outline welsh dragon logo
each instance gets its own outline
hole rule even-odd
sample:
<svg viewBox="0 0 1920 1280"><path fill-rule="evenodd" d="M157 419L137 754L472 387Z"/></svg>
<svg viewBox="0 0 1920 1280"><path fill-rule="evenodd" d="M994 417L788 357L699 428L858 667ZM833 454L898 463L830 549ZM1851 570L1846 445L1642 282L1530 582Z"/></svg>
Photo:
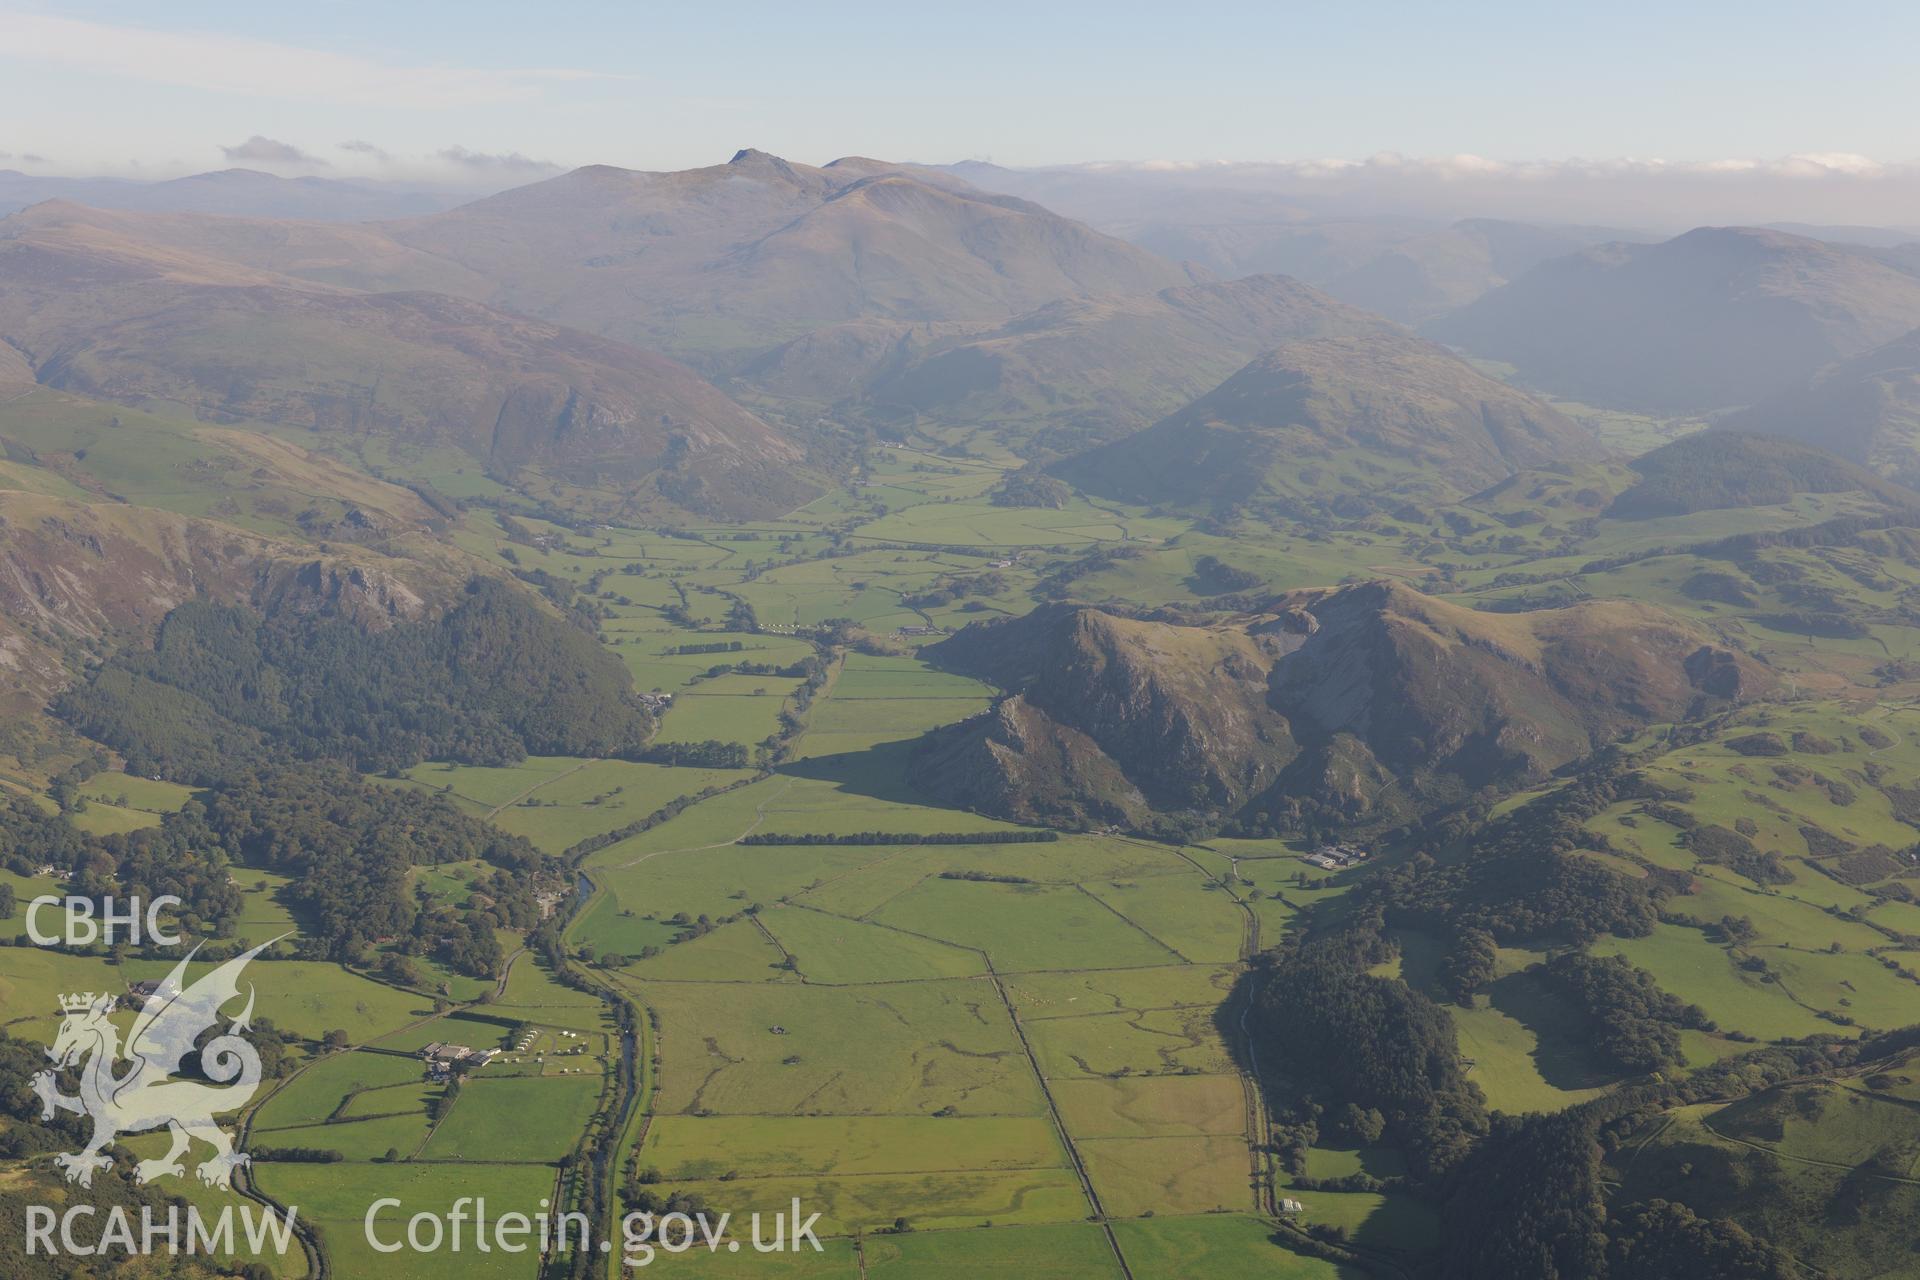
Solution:
<svg viewBox="0 0 1920 1280"><path fill-rule="evenodd" d="M143 1184L165 1176L184 1176L182 1159L196 1139L213 1149L213 1156L196 1167L200 1180L208 1186L230 1188L234 1169L249 1162L212 1117L244 1106L258 1088L262 1068L256 1048L239 1034L250 1028L255 996L249 985L246 1006L227 1031L198 1047L201 1071L213 1084L193 1079L175 1079L203 1033L217 1026L222 1006L239 996L239 974L272 940L224 963L187 988L183 981L197 946L163 980L132 1023L123 1052L118 1030L109 1019L118 1001L114 995L89 993L61 996L62 1023L48 1055L59 1069L78 1068L79 1095L62 1094L54 1069L36 1074L31 1085L41 1099L43 1121L65 1111L90 1117L95 1128L84 1151L54 1157L68 1181L90 1188L93 1173L112 1164L105 1151L119 1136L168 1128L173 1139L166 1155L137 1163L135 1176Z"/></svg>

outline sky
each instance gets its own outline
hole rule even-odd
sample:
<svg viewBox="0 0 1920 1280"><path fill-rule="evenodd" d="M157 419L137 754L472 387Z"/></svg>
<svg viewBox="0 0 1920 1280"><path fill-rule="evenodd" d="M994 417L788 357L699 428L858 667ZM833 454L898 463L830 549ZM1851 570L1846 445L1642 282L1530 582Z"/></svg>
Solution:
<svg viewBox="0 0 1920 1280"><path fill-rule="evenodd" d="M295 5L0 0L0 165L36 172L169 176L238 164L280 172L479 183L593 162L662 170L714 163L749 145L815 164L845 154L937 162L984 158L1012 167L1100 161L1344 163L1387 155L1445 162L1465 174L1475 163L1556 165L1571 161L1806 167L1856 176L1920 161L1920 88L1911 63L1920 42L1920 5L1842 2L1814 10L1781 3L1365 3L999 3L547 3L321 0Z"/></svg>

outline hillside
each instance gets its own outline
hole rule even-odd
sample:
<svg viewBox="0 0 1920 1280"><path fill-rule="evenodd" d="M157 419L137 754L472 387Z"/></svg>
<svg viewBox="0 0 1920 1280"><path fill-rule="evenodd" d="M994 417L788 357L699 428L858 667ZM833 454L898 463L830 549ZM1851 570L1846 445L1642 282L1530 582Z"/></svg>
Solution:
<svg viewBox="0 0 1920 1280"><path fill-rule="evenodd" d="M1326 279L1321 286L1334 297L1405 323L1417 323L1454 311L1547 261L1598 244L1630 238L1619 232L1604 228L1544 226L1493 219L1465 219L1442 230L1416 236L1359 265Z"/></svg>
<svg viewBox="0 0 1920 1280"><path fill-rule="evenodd" d="M1763 432L1816 443L1893 480L1909 485L1920 484L1920 329L1820 371L1806 385L1788 390L1727 420L1731 430Z"/></svg>
<svg viewBox="0 0 1920 1280"><path fill-rule="evenodd" d="M40 384L127 403L155 400L181 405L210 420L263 422L355 437L377 434L417 445L452 445L500 476L535 467L556 481L630 498L662 497L691 511L748 516L784 513L819 491L799 468L801 451L689 370L668 358L443 295L428 293L354 294L214 261L183 250L128 241L95 218L60 219L45 212L0 223L0 339L28 359Z"/></svg>
<svg viewBox="0 0 1920 1280"><path fill-rule="evenodd" d="M1362 336L1306 340L1281 347L1254 360L1213 390L1145 431L1058 464L1058 473L1093 492L1139 502L1225 506L1275 500L1301 509L1418 495L1463 496L1531 465L1599 456L1598 446L1584 429L1538 400L1490 379L1431 342L1382 329Z"/></svg>
<svg viewBox="0 0 1920 1280"><path fill-rule="evenodd" d="M1920 495L1911 494L1837 455L1811 443L1728 430L1714 430L1690 435L1632 461L1631 468L1640 479L1613 500L1603 514L1614 519L1637 519L1690 514L1702 511L1777 505L1801 494L1866 493L1904 511L1920 508Z"/></svg>
<svg viewBox="0 0 1920 1280"><path fill-rule="evenodd" d="M813 328L856 320L1000 320L1063 296L1141 292L1185 282L1184 273L1158 258L1033 205L861 160L816 168L745 150L724 165L675 173L652 173L595 166L431 217L387 226L395 241L457 263L495 282L490 300L504 307L671 351L707 355L769 347Z"/></svg>
<svg viewBox="0 0 1920 1280"><path fill-rule="evenodd" d="M230 168L160 181L34 176L12 170L0 170L0 214L50 200L73 200L96 208L345 222L411 216L440 210L458 202L446 194L312 176L286 178L252 169Z"/></svg>
<svg viewBox="0 0 1920 1280"><path fill-rule="evenodd" d="M870 363L844 385L848 408L887 420L922 416L942 422L977 422L1009 428L1049 449L1065 453L1136 431L1205 391L1260 351L1298 339L1384 331L1385 323L1286 277L1258 276L1232 282L1183 286L1143 295L1057 301L988 330L939 337L901 332L891 343L867 345ZM812 367L840 329L810 336L771 354L746 373L771 391L794 383L793 370Z"/></svg>
<svg viewBox="0 0 1920 1280"><path fill-rule="evenodd" d="M1526 382L1596 404L1657 412L1693 412L1750 404L1800 384L1823 366L1881 345L1920 325L1920 279L1884 263L1871 250L1749 228L1701 228L1656 245L1609 244L1544 263L1517 280L1428 327L1432 336L1486 358L1511 363Z"/></svg>
<svg viewBox="0 0 1920 1280"><path fill-rule="evenodd" d="M1145 826L1155 809L1236 810L1267 784L1295 750L1285 719L1265 705L1271 656L1245 629L1181 627L1132 620L1073 606L1045 606L1024 617L997 624L975 624L926 651L938 664L991 681L1013 694L986 716L931 738L916 761L916 774L933 791L971 806L1027 821L1106 821Z"/></svg>
<svg viewBox="0 0 1920 1280"><path fill-rule="evenodd" d="M975 624L924 652L941 666L989 680L1010 694L986 715L928 736L917 748L913 769L918 783L953 803L1024 821L1150 826L1181 814L1232 820L1253 831L1292 830L1301 822L1378 822L1490 788L1526 783L1647 723L1676 721L1771 688L1771 676L1658 609L1623 603L1596 603L1519 615L1493 616L1432 599L1402 586L1378 582L1274 596L1257 611L1205 627L1126 619L1092 608L1054 604L1015 620Z"/></svg>

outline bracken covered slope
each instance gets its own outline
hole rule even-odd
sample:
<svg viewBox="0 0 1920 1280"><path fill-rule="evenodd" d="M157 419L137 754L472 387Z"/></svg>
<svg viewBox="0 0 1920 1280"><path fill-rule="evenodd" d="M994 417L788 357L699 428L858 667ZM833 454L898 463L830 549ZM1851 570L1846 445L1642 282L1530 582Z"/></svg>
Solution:
<svg viewBox="0 0 1920 1280"><path fill-rule="evenodd" d="M1303 821L1377 821L1401 816L1411 808L1523 783L1645 725L1677 721L1769 690L1771 674L1660 610L1631 604L1588 604L1527 614L1490 615L1438 601L1396 584L1378 582L1275 596L1258 611L1205 627L1121 618L1090 608L1056 604L1005 622L976 624L925 652L938 663L994 681L1010 693L990 713L922 740L913 767L922 784L955 803L1033 822L1151 824L1156 813L1259 817L1258 825L1286 829Z"/></svg>

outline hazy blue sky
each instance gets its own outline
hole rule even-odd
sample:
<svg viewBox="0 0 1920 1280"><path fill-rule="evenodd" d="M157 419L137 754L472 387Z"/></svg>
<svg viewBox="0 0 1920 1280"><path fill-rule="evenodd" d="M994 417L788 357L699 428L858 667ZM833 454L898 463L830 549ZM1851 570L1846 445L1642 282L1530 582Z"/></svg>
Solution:
<svg viewBox="0 0 1920 1280"><path fill-rule="evenodd" d="M15 167L180 172L228 163L223 150L257 134L284 143L337 173L420 168L445 150L665 169L715 161L748 144L813 162L848 153L932 160L987 156L1011 164L1117 159L1267 160L1468 153L1502 159L1646 157L1682 160L1844 153L1886 161L1915 160L1920 4L1492 3L1161 4L1003 3L525 3L314 0L309 3L0 3L0 149ZM485 159L433 159L438 171L485 169ZM272 168L260 147L233 158Z"/></svg>

